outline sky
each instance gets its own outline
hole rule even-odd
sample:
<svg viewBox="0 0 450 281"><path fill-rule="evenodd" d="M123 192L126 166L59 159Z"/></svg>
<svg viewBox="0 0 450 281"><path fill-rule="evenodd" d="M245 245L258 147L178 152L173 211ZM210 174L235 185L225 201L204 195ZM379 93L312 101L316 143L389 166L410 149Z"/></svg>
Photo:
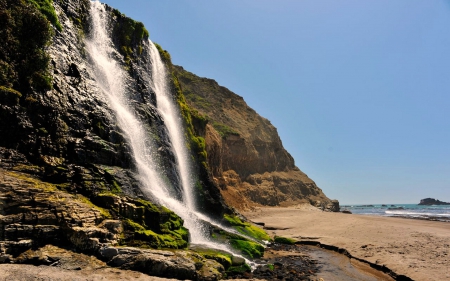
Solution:
<svg viewBox="0 0 450 281"><path fill-rule="evenodd" d="M450 203L450 1L438 0L282 0L278 1L268 0L159 0L102 0L131 18L143 22L149 31L151 40L158 43L171 54L172 62L200 76L211 78L244 98L247 103L276 127L286 150L294 157L296 165L312 179L330 199L339 199L341 204L418 203L427 196Z"/></svg>

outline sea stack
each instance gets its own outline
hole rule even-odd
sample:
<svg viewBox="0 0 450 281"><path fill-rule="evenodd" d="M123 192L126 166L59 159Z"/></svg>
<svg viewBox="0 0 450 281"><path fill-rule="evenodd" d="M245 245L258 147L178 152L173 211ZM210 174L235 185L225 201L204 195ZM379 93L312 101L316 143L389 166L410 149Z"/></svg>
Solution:
<svg viewBox="0 0 450 281"><path fill-rule="evenodd" d="M443 202L439 200L431 198L424 198L426 199L422 199L418 205L450 205L450 203L447 202Z"/></svg>

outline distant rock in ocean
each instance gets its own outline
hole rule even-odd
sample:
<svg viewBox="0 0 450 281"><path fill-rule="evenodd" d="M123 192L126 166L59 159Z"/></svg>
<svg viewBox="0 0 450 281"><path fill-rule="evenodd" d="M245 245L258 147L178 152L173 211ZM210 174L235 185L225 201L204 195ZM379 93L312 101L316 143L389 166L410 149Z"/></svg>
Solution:
<svg viewBox="0 0 450 281"><path fill-rule="evenodd" d="M424 198L426 199L422 199L418 205L450 205L450 203L446 202L442 202L442 201L431 198Z"/></svg>

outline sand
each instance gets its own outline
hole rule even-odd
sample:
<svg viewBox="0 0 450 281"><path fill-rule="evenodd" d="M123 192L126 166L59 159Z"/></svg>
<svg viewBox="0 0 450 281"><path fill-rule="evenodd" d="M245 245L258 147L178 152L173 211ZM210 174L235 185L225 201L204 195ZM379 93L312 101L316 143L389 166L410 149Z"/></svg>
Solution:
<svg viewBox="0 0 450 281"><path fill-rule="evenodd" d="M323 212L309 205L300 205L295 207L279 208L264 207L256 208L252 211L242 213L252 221L265 223L265 227L270 229L268 234L288 237L303 241L317 241L324 244L331 245L346 249L352 256L366 260L370 262L386 266L397 274L405 275L415 280L450 280L450 223L409 219L336 213Z"/></svg>

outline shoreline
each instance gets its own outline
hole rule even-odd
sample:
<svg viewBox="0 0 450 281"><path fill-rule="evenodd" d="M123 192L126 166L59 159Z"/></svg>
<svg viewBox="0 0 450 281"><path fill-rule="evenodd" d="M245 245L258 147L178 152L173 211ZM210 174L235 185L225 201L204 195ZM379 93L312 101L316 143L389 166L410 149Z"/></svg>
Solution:
<svg viewBox="0 0 450 281"><path fill-rule="evenodd" d="M242 213L250 220L259 223L264 223L266 230L272 235L287 237L298 240L300 244L313 243L319 243L346 250L352 257L366 261L375 265L384 266L396 274L406 276L414 280L450 280L450 271L447 266L450 262L450 224L446 222L406 218L323 212L309 205L299 205L291 207L258 207L251 211Z"/></svg>

